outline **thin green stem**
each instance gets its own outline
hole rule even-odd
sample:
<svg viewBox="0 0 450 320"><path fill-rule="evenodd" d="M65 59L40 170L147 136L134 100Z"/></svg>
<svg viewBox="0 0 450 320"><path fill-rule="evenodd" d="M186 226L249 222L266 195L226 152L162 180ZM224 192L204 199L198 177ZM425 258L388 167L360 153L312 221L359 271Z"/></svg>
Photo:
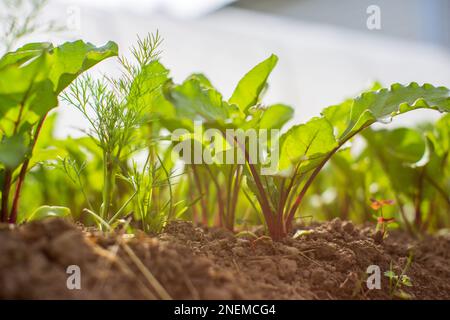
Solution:
<svg viewBox="0 0 450 320"><path fill-rule="evenodd" d="M103 199L103 203L100 212L100 217L104 220L108 220L110 207L111 205L111 201L112 193L114 185L114 166L112 156L110 152L104 151L103 157L104 163L103 162L104 168L104 174L103 178L104 180L103 193L102 195Z"/></svg>
<svg viewBox="0 0 450 320"><path fill-rule="evenodd" d="M228 219L228 229L232 231L234 231L234 227L238 198L240 187L242 180L242 176L241 167L242 166L238 165L235 172L235 179L232 198L231 201L231 206Z"/></svg>
<svg viewBox="0 0 450 320"><path fill-rule="evenodd" d="M195 164L191 165L194 178L194 181L196 185L197 189L201 196L201 201L200 199L202 210L202 221L204 225L208 225L208 213L206 199L203 193L203 190L200 178Z"/></svg>
<svg viewBox="0 0 450 320"><path fill-rule="evenodd" d="M168 187L169 191L169 211L168 216L167 216L169 220L172 218L173 212L173 193L172 184L170 180L170 174L168 170L166 168L163 161L162 160L158 154L156 152L156 155L164 172L167 178Z"/></svg>
<svg viewBox="0 0 450 320"><path fill-rule="evenodd" d="M137 195L137 191L135 191L132 195L122 206L112 217L108 222L108 224L112 224L123 212L128 205L135 197Z"/></svg>
<svg viewBox="0 0 450 320"><path fill-rule="evenodd" d="M213 173L208 165L205 166L213 182L216 187L217 195L218 206L219 214L219 226L222 227L225 219L225 208L224 202L222 196L222 190L215 175Z"/></svg>

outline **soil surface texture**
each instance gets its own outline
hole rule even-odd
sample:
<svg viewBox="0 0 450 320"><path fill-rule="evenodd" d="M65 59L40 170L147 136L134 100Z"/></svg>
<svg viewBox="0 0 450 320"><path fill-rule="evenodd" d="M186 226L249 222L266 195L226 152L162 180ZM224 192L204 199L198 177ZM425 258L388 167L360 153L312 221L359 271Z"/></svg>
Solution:
<svg viewBox="0 0 450 320"><path fill-rule="evenodd" d="M237 236L222 229L194 227L190 222L179 221L170 223L161 235L153 237L143 234L128 235L119 233L108 234L84 228L61 219L49 219L16 227L0 224L0 299L396 299L400 298L425 299L450 299L450 237L425 237L419 241L400 231L390 232L389 237L381 241L378 234L373 234L374 227L355 227L352 222L337 220L298 228L304 231L295 239L291 237L280 242L274 242L268 237ZM366 279L373 274L365 272L370 265L379 266L381 289L368 289ZM68 286L76 284L72 271L66 269L73 264L80 269L81 289L69 290ZM390 280L384 273L389 271L403 281ZM410 256L411 264L405 269Z"/></svg>

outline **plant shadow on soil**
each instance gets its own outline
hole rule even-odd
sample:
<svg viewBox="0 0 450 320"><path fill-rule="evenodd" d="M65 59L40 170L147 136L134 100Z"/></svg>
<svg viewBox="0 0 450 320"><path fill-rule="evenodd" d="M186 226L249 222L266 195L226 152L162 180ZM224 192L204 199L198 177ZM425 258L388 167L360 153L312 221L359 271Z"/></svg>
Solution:
<svg viewBox="0 0 450 320"><path fill-rule="evenodd" d="M396 272L400 273L412 249L413 262L406 272L414 285L403 290L416 299L450 299L450 237L426 237L421 240L416 240L399 231L393 232L381 243L373 238L373 227L360 228L338 219L328 222L309 226L313 231L296 239L290 238L280 242L273 242L265 236L257 240L237 238L231 233L222 229L205 229L193 226L190 222L177 221L170 223L163 234L156 237L140 234L131 237L101 233L83 228L61 219L49 219L12 228L6 225L0 226L0 299L159 299L169 297L175 299L391 299L388 279L382 274L389 270L391 261ZM81 290L68 290L66 284L68 276L66 270L69 265L79 265L81 272ZM366 284L368 265L378 265L381 270L381 289L368 290Z"/></svg>

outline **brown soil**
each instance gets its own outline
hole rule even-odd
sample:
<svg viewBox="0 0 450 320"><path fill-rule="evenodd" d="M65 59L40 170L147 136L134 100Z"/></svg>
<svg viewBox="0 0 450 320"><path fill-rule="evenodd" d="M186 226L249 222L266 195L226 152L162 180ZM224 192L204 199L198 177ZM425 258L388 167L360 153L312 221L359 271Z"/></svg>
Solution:
<svg viewBox="0 0 450 320"><path fill-rule="evenodd" d="M391 261L395 272L399 274L406 263L408 256L413 253L412 263L406 272L414 286L400 288L416 299L450 299L450 237L427 237L419 242L400 232L393 232L381 243L375 241L370 228L362 229L354 227L351 223L338 220L312 226L313 231L296 239L287 239L282 242L272 242L268 237L262 237L257 240L238 238L226 231L218 229L203 230L187 222L172 222L158 238L139 234L133 237L117 235L104 235L94 231L90 232L60 219L51 219L14 228L0 225L0 299L156 299L163 298L186 299L391 299L388 279L382 274L389 270ZM381 266L382 290L368 290L366 284L366 268L373 264ZM81 269L81 290L68 290L66 286L66 268L70 265L78 265Z"/></svg>

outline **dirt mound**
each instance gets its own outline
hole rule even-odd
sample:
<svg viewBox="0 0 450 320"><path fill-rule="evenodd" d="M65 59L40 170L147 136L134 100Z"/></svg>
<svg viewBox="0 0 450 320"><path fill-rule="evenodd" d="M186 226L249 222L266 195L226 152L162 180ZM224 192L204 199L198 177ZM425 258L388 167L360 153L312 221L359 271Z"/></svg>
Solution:
<svg viewBox="0 0 450 320"><path fill-rule="evenodd" d="M268 237L252 238L235 237L232 233L219 229L204 230L186 222L172 222L158 238L137 233L134 237L118 234L110 235L87 231L63 220L50 219L14 228L0 226L0 298L17 299L61 299L70 298L93 299L159 299L164 298L187 299L391 299L393 295L389 285L389 279L382 274L391 269L399 276L411 255L412 263L405 273L411 280L412 287L402 286L402 290L411 297L419 299L450 299L450 239L442 237L428 237L420 241L414 240L400 232L394 232L381 243L375 241L372 232L373 228L359 229L349 222L342 222L338 219L311 227L296 239L290 238L280 242L273 242ZM68 276L66 270L69 265L78 265L81 271L81 290L68 290L66 283ZM381 272L381 289L368 290L366 284L368 265L379 265Z"/></svg>

